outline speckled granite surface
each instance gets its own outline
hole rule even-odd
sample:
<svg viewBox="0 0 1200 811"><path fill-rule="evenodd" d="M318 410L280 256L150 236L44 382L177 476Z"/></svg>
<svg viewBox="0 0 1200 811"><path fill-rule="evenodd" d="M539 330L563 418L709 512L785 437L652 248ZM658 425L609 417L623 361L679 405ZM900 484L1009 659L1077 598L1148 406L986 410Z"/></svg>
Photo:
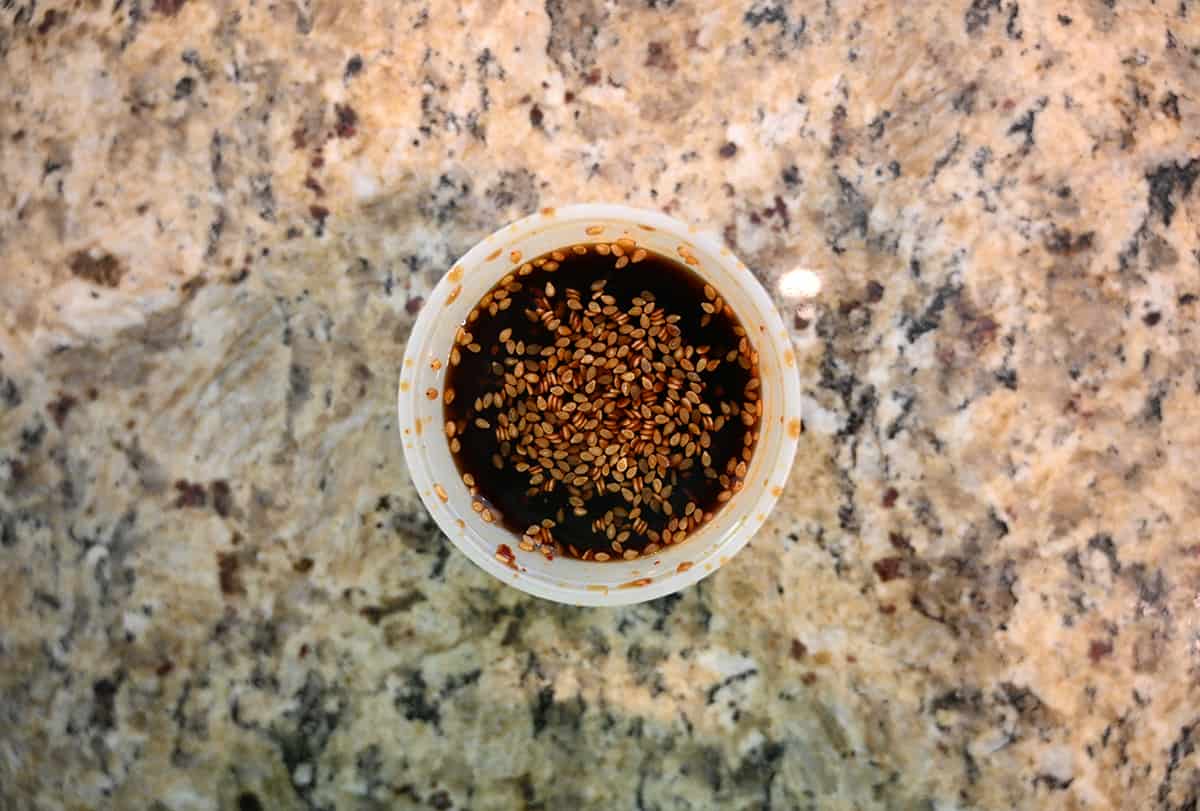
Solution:
<svg viewBox="0 0 1200 811"><path fill-rule="evenodd" d="M1195 809L1200 788L1200 335L1200 6L1190 0L906 3L776 0L708 7L680 1L399 2L0 2L0 809L857 809ZM788 491L765 531L727 568L679 596L624 610L573 610L524 597L478 572L435 531L407 480L392 413L399 360L420 302L451 260L496 225L544 205L610 199L663 209L720 232L769 286L798 266L821 274L821 296L788 309L803 363L808 428Z"/></svg>

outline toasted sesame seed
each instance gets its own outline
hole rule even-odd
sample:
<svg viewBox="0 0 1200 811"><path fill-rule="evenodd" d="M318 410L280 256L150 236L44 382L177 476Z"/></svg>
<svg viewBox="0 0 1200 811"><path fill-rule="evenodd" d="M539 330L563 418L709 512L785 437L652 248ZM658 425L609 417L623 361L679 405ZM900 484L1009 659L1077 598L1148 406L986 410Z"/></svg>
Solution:
<svg viewBox="0 0 1200 811"><path fill-rule="evenodd" d="M523 264L481 299L474 318L456 332L450 364L459 365L462 351L487 354L482 372L492 380L461 421L446 425L453 454L473 441L466 429L485 431L484 440L499 446L491 458L494 467L524 477L517 491L532 495L561 492L564 506L555 516L561 523L567 511L580 518L624 560L684 540L707 516L696 500L683 500L677 510L669 499L688 475L730 498L744 483L734 476L739 466L744 475L757 432L758 390L757 361L742 328L734 323L739 347L691 345L681 327L681 318L646 291L628 301L605 290L605 278L595 279L584 289L558 289L544 277L520 282L516 278L555 271L570 256L589 252L615 256L617 269L646 259L648 252L624 237L611 243L571 246ZM534 525L521 539L519 548L598 560L612 559L611 552L561 544L548 536L549 528ZM507 326L486 343L479 339L491 332L486 318L513 304L513 296L524 289L526 298L518 300L519 319L547 337L525 343ZM745 445L741 453L717 452L713 436L725 426L726 416L737 417ZM721 363L736 364L734 375L746 374L739 398L711 388L712 374ZM705 285L701 323L706 324L726 306L712 285ZM589 516L595 496L616 496L624 506ZM651 530L641 510L668 521L667 529ZM454 399L449 386L443 398L448 406ZM690 248L679 253L695 265ZM476 485L464 475L464 483L475 494Z"/></svg>

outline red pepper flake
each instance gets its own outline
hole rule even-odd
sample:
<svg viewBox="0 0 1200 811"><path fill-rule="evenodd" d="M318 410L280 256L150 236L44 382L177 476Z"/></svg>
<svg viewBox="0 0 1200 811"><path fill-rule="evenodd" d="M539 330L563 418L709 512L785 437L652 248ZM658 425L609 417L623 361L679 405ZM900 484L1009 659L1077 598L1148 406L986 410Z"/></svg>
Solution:
<svg viewBox="0 0 1200 811"><path fill-rule="evenodd" d="M882 506L887 509L893 508L898 498L898 492L894 487L890 487L885 490L882 499Z"/></svg>
<svg viewBox="0 0 1200 811"><path fill-rule="evenodd" d="M314 561L308 557L302 557L293 564L293 568L295 572L303 574L312 570L314 566Z"/></svg>
<svg viewBox="0 0 1200 811"><path fill-rule="evenodd" d="M168 660L164 660L156 669L155 672L157 676L164 677L170 674L174 669L174 663Z"/></svg>
<svg viewBox="0 0 1200 811"><path fill-rule="evenodd" d="M914 551L913 547L906 537L898 533L893 532L889 534L889 541L895 549L907 552L912 552Z"/></svg>
<svg viewBox="0 0 1200 811"><path fill-rule="evenodd" d="M509 545L505 544L500 544L496 550L495 557L507 566L515 571L518 569L515 563L515 554Z"/></svg>
<svg viewBox="0 0 1200 811"><path fill-rule="evenodd" d="M1089 647L1088 655L1093 664L1098 664L1100 660L1110 655L1113 651L1113 647L1110 641L1104 640L1091 640Z"/></svg>
<svg viewBox="0 0 1200 811"><path fill-rule="evenodd" d="M792 639L790 650L791 657L795 660L803 659L807 654L808 650L806 645L798 639Z"/></svg>
<svg viewBox="0 0 1200 811"><path fill-rule="evenodd" d="M889 604L881 604L879 608L880 613L887 615L891 615L895 614L896 610L896 606L893 604L887 603Z"/></svg>
<svg viewBox="0 0 1200 811"><path fill-rule="evenodd" d="M805 685L810 686L814 684L817 680L817 675L813 672L809 672L804 674L801 678L801 680Z"/></svg>
<svg viewBox="0 0 1200 811"><path fill-rule="evenodd" d="M319 224L323 225L330 213L328 209L323 206L314 205L309 207L309 212L312 217L317 220Z"/></svg>
<svg viewBox="0 0 1200 811"><path fill-rule="evenodd" d="M888 582L901 576L902 559L898 557L885 557L874 562L873 567L878 577L884 582Z"/></svg>
<svg viewBox="0 0 1200 811"><path fill-rule="evenodd" d="M306 643L300 647L299 652L299 658L303 658L307 656L309 652L309 645Z"/></svg>
<svg viewBox="0 0 1200 811"><path fill-rule="evenodd" d="M635 588L648 585L653 582L651 578L640 578L638 579L621 584L618 588Z"/></svg>

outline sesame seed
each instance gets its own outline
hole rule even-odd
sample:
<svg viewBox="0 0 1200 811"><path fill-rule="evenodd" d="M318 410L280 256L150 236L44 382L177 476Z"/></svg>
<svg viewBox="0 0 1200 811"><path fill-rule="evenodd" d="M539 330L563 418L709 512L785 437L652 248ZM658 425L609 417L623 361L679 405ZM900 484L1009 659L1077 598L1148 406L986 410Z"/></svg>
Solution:
<svg viewBox="0 0 1200 811"><path fill-rule="evenodd" d="M449 363L458 367L466 353L485 355L482 363L467 364L462 375L477 377L458 421L445 422L452 454L469 447L515 480L515 493L561 499L554 520L579 522L596 540L563 544L549 536L550 527L533 524L514 546L591 560L632 559L682 541L709 516L700 505L723 503L740 489L757 433L760 385L756 362L744 329L731 323L735 337L715 331L703 346L690 344L685 326L696 321L671 310L674 297L659 302L650 290L630 297L627 283L601 277L577 284L569 263L590 252L615 256L617 269L646 260L650 253L625 236L610 243L570 246L524 263L481 298L466 326L457 328ZM702 325L725 312L725 303L712 285L703 285ZM730 418L745 442L731 454L726 440L713 441ZM490 322L517 299L516 320ZM477 470L463 474L463 482L475 495ZM593 509L597 498L616 499L601 514ZM482 507L494 523L503 520L494 507ZM444 405L454 403L453 386L445 386ZM731 379L712 377L722 363ZM557 288L546 274L560 271ZM679 255L695 264L690 248Z"/></svg>

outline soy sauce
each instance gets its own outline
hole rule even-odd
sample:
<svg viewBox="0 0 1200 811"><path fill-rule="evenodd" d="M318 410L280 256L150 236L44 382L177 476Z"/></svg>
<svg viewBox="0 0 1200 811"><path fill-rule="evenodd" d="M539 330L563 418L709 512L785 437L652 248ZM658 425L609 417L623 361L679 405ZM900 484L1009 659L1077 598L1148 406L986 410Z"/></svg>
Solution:
<svg viewBox="0 0 1200 811"><path fill-rule="evenodd" d="M616 242L568 246L515 266L472 310L449 355L443 393L445 429L458 470L473 496L473 508L487 521L498 522L519 536L521 550L593 560L631 560L681 542L706 523L742 488L758 434L761 411L758 357L741 322L720 293L686 265L623 239Z"/></svg>

